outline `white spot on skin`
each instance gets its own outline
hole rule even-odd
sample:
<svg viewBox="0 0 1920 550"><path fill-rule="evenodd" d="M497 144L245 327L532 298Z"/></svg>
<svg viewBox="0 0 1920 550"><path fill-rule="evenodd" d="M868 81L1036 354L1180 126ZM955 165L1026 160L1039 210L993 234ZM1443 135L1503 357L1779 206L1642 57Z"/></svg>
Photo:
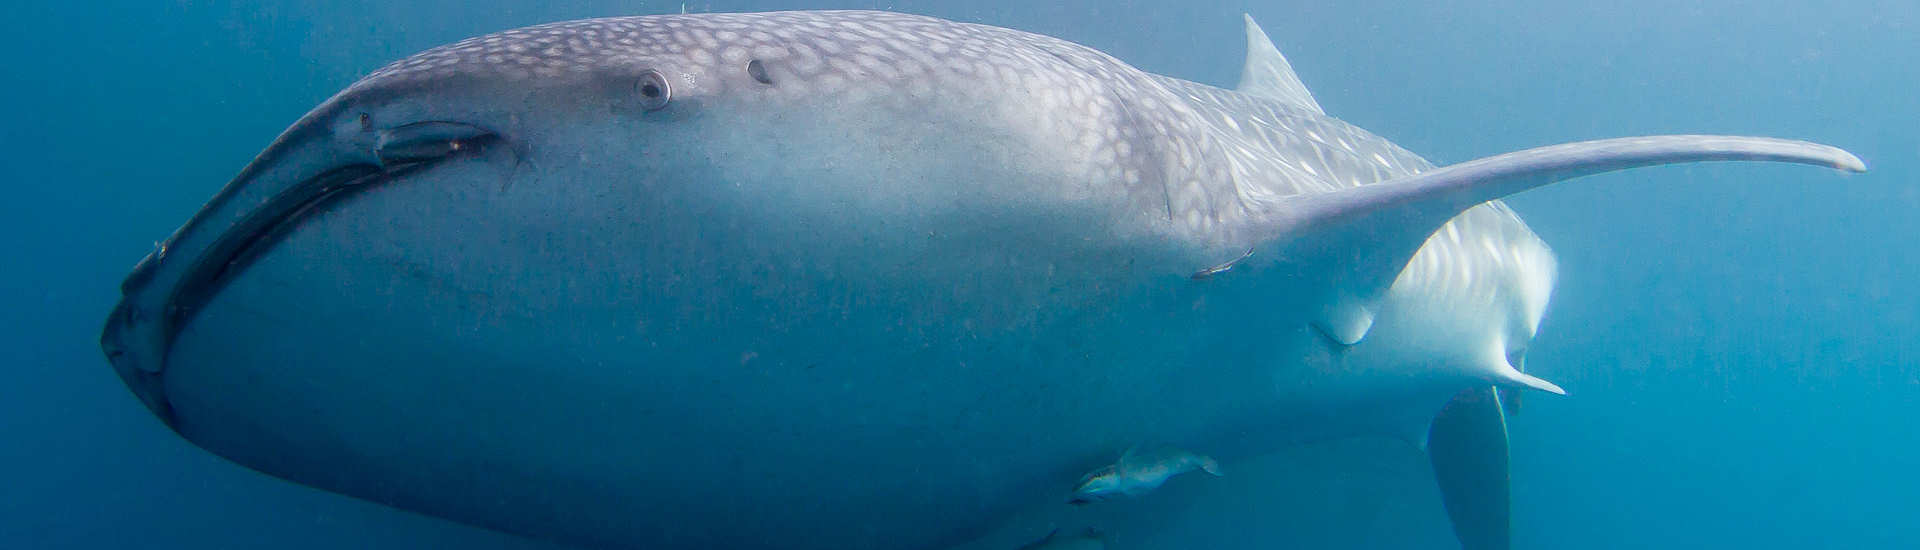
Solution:
<svg viewBox="0 0 1920 550"><path fill-rule="evenodd" d="M716 58L707 50L695 48L686 50L683 54L689 62L695 65L707 66L714 64Z"/></svg>
<svg viewBox="0 0 1920 550"><path fill-rule="evenodd" d="M770 61L784 59L788 54L788 50L776 46L766 45L760 45L753 48L753 53L756 58Z"/></svg>

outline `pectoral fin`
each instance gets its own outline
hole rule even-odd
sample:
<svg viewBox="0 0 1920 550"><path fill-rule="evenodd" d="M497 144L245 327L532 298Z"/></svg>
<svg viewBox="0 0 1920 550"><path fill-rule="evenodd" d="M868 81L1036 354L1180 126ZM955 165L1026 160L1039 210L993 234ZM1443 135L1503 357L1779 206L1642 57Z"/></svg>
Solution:
<svg viewBox="0 0 1920 550"><path fill-rule="evenodd" d="M1817 165L1853 172L1865 171L1862 160L1838 148L1806 142L1754 137L1679 135L1612 139L1555 145L1488 157L1383 182L1329 192L1289 197L1275 219L1276 249L1255 258L1284 258L1282 276L1327 289L1313 306L1318 309L1315 326L1339 343L1352 346L1365 336L1381 298L1421 245L1449 219L1476 205L1558 181L1630 168L1704 161L1769 161Z"/></svg>

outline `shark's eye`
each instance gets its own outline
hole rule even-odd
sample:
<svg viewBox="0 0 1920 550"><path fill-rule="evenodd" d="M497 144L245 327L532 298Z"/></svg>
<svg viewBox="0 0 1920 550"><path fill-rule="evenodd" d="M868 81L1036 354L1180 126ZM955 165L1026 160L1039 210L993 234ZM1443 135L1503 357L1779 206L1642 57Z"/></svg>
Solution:
<svg viewBox="0 0 1920 550"><path fill-rule="evenodd" d="M671 99L672 89L668 79L658 71L649 69L642 74L636 86L642 108L647 111L654 111L666 107Z"/></svg>
<svg viewBox="0 0 1920 550"><path fill-rule="evenodd" d="M747 72L751 78L760 83L771 85L773 82L769 75L763 62L757 58L749 62L747 66Z"/></svg>

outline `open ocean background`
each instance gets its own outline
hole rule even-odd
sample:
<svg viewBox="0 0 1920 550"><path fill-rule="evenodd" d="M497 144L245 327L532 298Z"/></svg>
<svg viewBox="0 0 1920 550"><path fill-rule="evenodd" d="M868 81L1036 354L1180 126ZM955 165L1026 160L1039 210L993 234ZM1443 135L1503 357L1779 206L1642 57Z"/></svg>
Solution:
<svg viewBox="0 0 1920 550"><path fill-rule="evenodd" d="M1238 14L1249 11L1262 23L1327 111L1444 164L1550 143L1640 134L1731 133L1808 139L1845 147L1869 161L1871 173L1849 177L1797 167L1697 165L1595 177L1524 194L1509 201L1560 255L1561 282L1527 367L1572 391L1566 398L1530 394L1512 426L1517 548L1920 548L1920 325L1920 130L1920 5L1910 0L1619 2L1478 1L1220 2L748 2L712 0L685 4L693 12L807 8L884 8L1052 34L1096 47L1146 70L1227 87L1236 82L1244 48ZM400 512L276 480L226 462L170 434L123 386L98 351L98 331L128 269L299 115L367 71L417 51L473 35L555 20L681 11L679 2L466 0L378 1L24 0L0 19L1 127L0 294L0 548L547 548L542 544ZM1451 546L1436 493L1420 475L1384 475L1395 483L1347 482L1339 460L1303 461L1325 467L1273 492L1302 509L1296 536L1244 542L1259 548Z"/></svg>

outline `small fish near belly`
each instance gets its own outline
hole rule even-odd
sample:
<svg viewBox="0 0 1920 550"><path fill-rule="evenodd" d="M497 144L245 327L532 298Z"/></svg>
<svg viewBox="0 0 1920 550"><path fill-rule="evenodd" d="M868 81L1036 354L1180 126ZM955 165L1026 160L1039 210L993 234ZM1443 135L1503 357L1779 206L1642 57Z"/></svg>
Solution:
<svg viewBox="0 0 1920 550"><path fill-rule="evenodd" d="M1137 497L1153 491L1175 476L1195 470L1200 470L1217 477L1222 475L1217 462L1210 457L1171 447L1143 449L1136 447L1127 451L1115 463L1095 470L1086 475L1068 500L1070 504L1080 505L1110 499L1116 496Z"/></svg>

